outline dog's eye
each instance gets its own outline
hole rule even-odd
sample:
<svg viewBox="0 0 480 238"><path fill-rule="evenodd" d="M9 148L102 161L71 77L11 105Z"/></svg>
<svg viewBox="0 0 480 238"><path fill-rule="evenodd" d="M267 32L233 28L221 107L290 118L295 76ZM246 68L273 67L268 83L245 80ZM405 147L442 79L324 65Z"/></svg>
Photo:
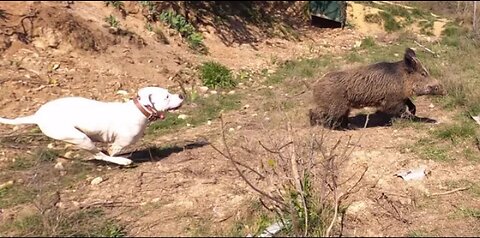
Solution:
<svg viewBox="0 0 480 238"><path fill-rule="evenodd" d="M169 97L169 95L167 95L166 98L167 100Z"/></svg>

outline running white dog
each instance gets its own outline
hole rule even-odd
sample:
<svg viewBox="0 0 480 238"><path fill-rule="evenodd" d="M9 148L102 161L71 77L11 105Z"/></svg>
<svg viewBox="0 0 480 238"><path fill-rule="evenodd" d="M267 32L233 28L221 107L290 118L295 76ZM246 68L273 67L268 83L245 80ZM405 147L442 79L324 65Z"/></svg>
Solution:
<svg viewBox="0 0 480 238"><path fill-rule="evenodd" d="M114 156L119 154L125 147L135 143L143 136L146 127L149 121L166 118L164 113L169 110L174 110L179 108L183 102L183 96L178 94L171 94L165 89L157 87L147 87L139 90L136 98L124 103L116 102L101 102L80 97L69 97L57 99L49 102L41 106L35 114L29 116L12 119L0 118L0 123L15 125L28 124L36 124L45 135L51 138L71 143L94 154L94 159L106 161L122 165L128 165L132 163L130 159ZM100 151L93 142L100 142L113 143L109 149L109 156Z"/></svg>

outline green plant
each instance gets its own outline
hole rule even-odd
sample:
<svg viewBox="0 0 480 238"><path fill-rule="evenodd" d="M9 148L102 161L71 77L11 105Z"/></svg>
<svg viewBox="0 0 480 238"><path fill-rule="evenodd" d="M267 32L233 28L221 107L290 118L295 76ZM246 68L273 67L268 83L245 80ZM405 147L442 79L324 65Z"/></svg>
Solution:
<svg viewBox="0 0 480 238"><path fill-rule="evenodd" d="M104 1L106 5L107 6L111 5L115 8L118 9L122 9L124 7L124 3L121 1Z"/></svg>
<svg viewBox="0 0 480 238"><path fill-rule="evenodd" d="M402 25L398 22L397 21L394 16L390 13L385 11L382 11L378 13L383 19L384 23L384 27L385 31L390 32L398 31L398 30L402 29Z"/></svg>
<svg viewBox="0 0 480 238"><path fill-rule="evenodd" d="M153 31L153 28L151 24L150 23L146 23L145 26L145 30L146 28L149 32Z"/></svg>
<svg viewBox="0 0 480 238"><path fill-rule="evenodd" d="M207 49L203 42L203 37L200 33L196 31L195 27L191 24L182 16L171 10L165 11L160 14L159 17L160 20L166 23L173 29L177 30L183 38L185 38L190 48L199 52L203 53L207 53Z"/></svg>
<svg viewBox="0 0 480 238"><path fill-rule="evenodd" d="M212 61L203 63L200 67L200 77L202 81L204 86L211 88L231 88L236 86L236 82L234 80L230 69L223 65L219 63Z"/></svg>
<svg viewBox="0 0 480 238"><path fill-rule="evenodd" d="M376 42L374 38L370 36L368 36L363 39L362 38L361 47L364 48L368 48L376 46Z"/></svg>
<svg viewBox="0 0 480 238"><path fill-rule="evenodd" d="M111 15L107 16L109 17L104 18L104 21L109 24L110 27L114 27L115 28L119 27L120 23L116 18L115 16Z"/></svg>

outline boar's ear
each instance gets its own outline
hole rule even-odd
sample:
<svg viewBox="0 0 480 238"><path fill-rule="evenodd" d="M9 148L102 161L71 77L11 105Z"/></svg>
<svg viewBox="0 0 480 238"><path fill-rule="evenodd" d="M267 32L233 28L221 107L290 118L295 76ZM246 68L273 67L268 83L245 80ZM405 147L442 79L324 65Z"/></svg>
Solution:
<svg viewBox="0 0 480 238"><path fill-rule="evenodd" d="M415 52L412 49L408 48L407 48L405 52L404 59L405 64L407 68L407 71L411 73L412 72L417 68L417 61Z"/></svg>

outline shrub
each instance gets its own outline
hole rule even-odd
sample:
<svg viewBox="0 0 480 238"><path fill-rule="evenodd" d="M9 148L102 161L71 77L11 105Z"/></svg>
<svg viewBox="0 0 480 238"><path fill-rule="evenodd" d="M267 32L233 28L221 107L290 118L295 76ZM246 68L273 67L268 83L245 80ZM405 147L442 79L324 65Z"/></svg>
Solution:
<svg viewBox="0 0 480 238"><path fill-rule="evenodd" d="M233 77L230 69L216 62L211 61L202 64L200 68L200 76L204 86L212 88L226 88L235 87L236 83L233 79Z"/></svg>

